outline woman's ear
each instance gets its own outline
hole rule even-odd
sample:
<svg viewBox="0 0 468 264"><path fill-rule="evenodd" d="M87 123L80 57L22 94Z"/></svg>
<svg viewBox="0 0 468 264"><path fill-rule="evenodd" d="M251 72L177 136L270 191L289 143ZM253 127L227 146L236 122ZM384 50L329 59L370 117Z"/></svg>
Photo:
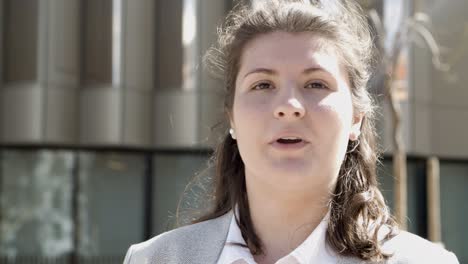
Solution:
<svg viewBox="0 0 468 264"><path fill-rule="evenodd" d="M358 139L360 135L361 131L361 127L364 116L363 113L358 113L360 114L355 115L353 121L353 123L351 127L349 138L349 140L354 141Z"/></svg>

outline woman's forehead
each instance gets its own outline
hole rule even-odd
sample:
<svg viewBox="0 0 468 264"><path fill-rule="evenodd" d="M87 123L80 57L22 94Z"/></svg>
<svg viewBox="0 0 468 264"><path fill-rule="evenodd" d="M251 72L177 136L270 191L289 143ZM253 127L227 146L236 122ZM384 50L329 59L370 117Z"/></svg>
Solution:
<svg viewBox="0 0 468 264"><path fill-rule="evenodd" d="M256 69L269 69L273 71L280 71L284 70L293 71L302 71L312 68L321 68L333 74L338 74L340 71L340 57L327 39L308 32L295 33L281 32L271 32L273 33L263 34L258 36L253 39L245 46L241 55L239 75L243 75Z"/></svg>

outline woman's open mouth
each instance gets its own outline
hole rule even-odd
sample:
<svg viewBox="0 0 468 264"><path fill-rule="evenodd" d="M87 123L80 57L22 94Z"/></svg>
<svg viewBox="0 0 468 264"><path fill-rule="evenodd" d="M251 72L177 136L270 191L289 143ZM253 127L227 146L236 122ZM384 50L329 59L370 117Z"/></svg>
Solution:
<svg viewBox="0 0 468 264"><path fill-rule="evenodd" d="M278 143L285 144L292 144L299 143L303 140L301 138L291 137L283 137L285 138L281 138L277 140Z"/></svg>
<svg viewBox="0 0 468 264"><path fill-rule="evenodd" d="M282 137L276 140L277 141L272 142L272 146L277 149L282 150L295 150L303 148L308 142L307 142L301 138L295 137Z"/></svg>

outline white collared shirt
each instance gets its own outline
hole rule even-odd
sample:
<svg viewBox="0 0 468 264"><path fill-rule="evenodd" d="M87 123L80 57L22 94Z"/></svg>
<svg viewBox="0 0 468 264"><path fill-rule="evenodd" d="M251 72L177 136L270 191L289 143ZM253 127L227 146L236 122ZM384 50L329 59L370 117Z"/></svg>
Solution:
<svg viewBox="0 0 468 264"><path fill-rule="evenodd" d="M321 264L336 263L337 259L337 254L326 244L326 232L330 213L328 212L327 214L306 240L289 254L277 261L276 264L306 264L319 263ZM248 248L236 245L231 243L239 243L245 245L245 241L242 236L241 231L235 219L235 215L233 214L226 242L217 264L254 264L256 263Z"/></svg>

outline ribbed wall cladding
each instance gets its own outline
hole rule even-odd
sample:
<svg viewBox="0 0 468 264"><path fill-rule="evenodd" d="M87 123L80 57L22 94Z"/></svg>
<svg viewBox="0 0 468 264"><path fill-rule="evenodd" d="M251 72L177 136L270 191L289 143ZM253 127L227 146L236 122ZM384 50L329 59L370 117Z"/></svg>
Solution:
<svg viewBox="0 0 468 264"><path fill-rule="evenodd" d="M98 1L90 0L0 0L0 144L53 144L99 146L150 147L186 147L203 146L210 132L208 128L222 117L220 96L212 96L212 90L220 92L219 83L209 79L206 73L202 73L201 58L203 53L212 43L215 38L216 27L226 12L226 1L172 0L102 0Z"/></svg>

